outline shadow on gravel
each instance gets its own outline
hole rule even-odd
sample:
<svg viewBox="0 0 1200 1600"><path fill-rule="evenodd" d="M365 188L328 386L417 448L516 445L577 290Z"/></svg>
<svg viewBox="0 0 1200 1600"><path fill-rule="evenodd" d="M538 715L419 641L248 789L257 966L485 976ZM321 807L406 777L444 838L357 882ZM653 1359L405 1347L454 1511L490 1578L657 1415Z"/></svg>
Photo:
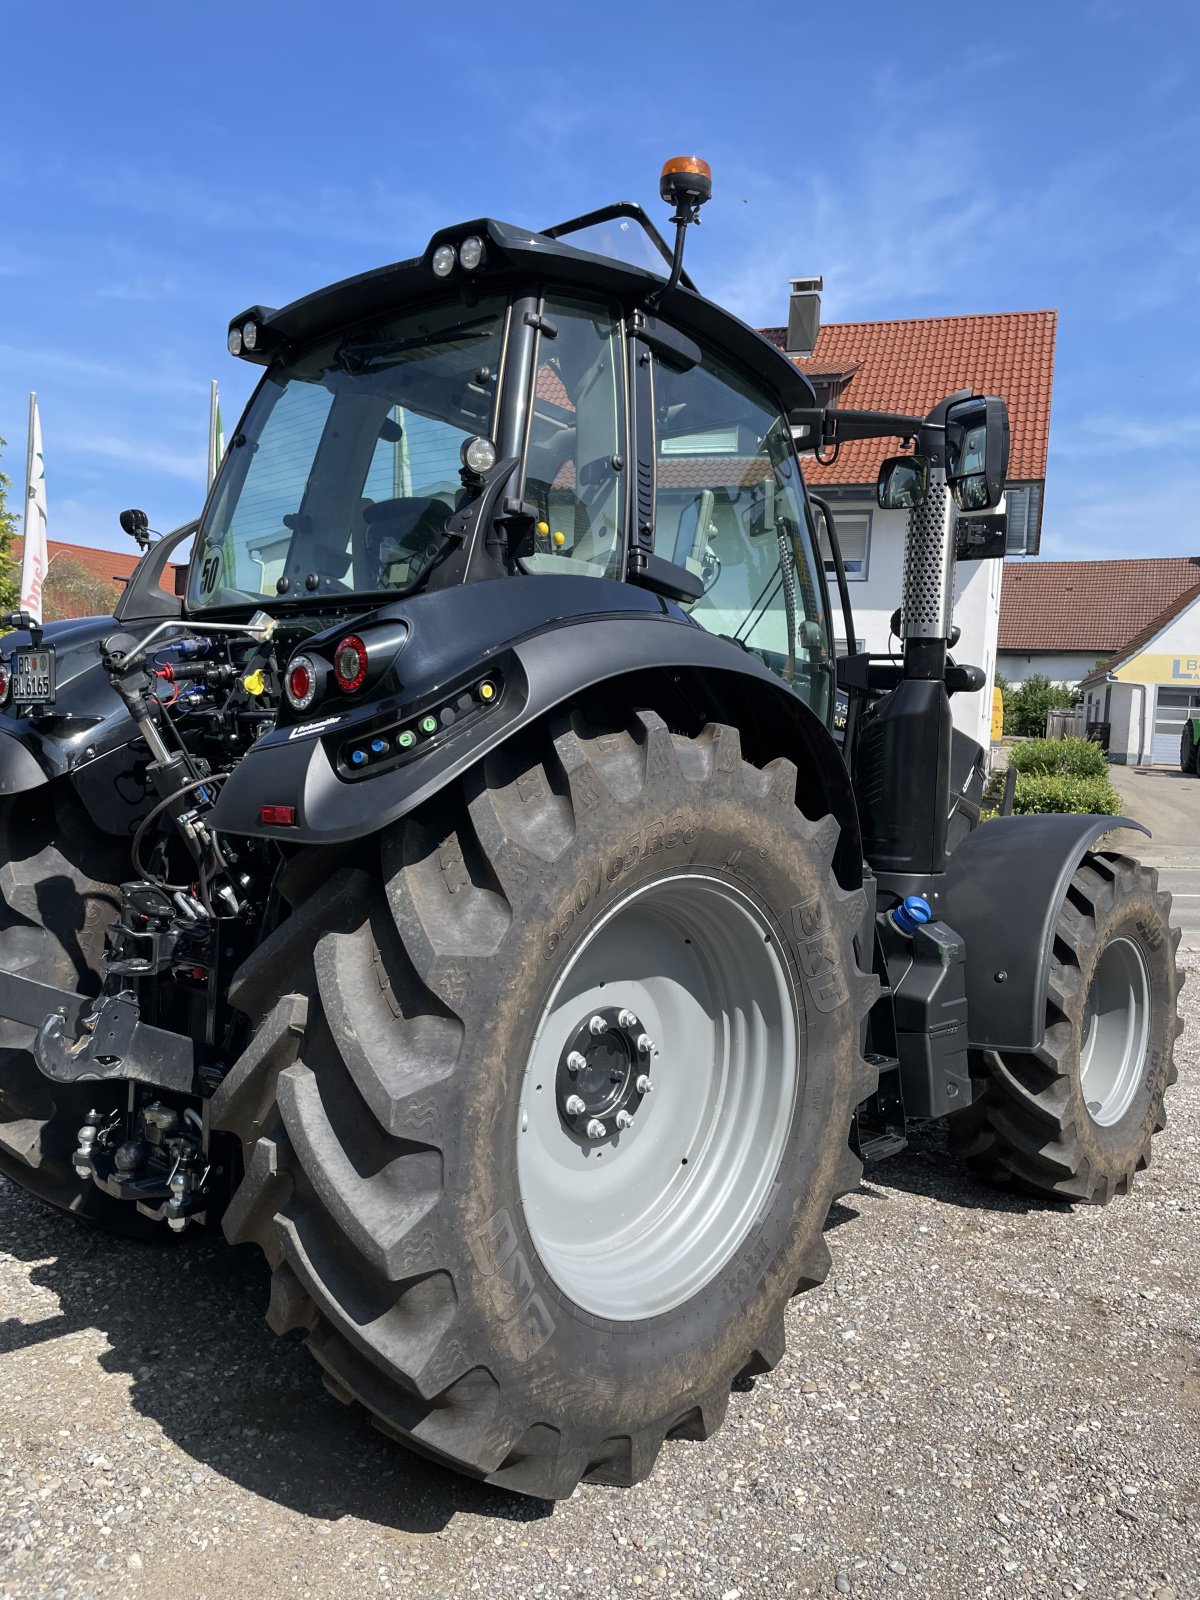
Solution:
<svg viewBox="0 0 1200 1600"><path fill-rule="evenodd" d="M459 1511L516 1522L548 1517L554 1503L501 1493L424 1461L374 1431L359 1408L345 1409L329 1396L299 1334L279 1339L264 1324L268 1280L260 1256L252 1247L232 1249L218 1237L181 1240L176 1248L133 1243L93 1231L34 1202L0 1178L0 1250L32 1265L29 1280L57 1296L61 1313L30 1324L0 1318L0 1355L46 1343L78 1330L96 1328L109 1340L100 1366L130 1376L129 1404L196 1460L254 1493L309 1516L333 1520L348 1515L412 1533L439 1532Z"/></svg>
<svg viewBox="0 0 1200 1600"><path fill-rule="evenodd" d="M975 1177L966 1164L948 1153L944 1124L933 1123L908 1129L909 1146L900 1154L866 1166L860 1191L877 1198L884 1198L886 1190L900 1190L966 1209L1022 1215L1034 1211L1061 1211L1069 1209L1069 1203L1045 1199L987 1184Z"/></svg>

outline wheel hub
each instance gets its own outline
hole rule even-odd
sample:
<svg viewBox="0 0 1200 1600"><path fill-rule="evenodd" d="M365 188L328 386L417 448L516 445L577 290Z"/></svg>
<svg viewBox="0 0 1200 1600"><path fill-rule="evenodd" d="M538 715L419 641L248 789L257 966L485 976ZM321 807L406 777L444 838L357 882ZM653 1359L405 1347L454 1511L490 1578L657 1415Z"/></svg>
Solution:
<svg viewBox="0 0 1200 1600"><path fill-rule="evenodd" d="M564 1126L589 1143L613 1137L629 1126L650 1086L649 1071L653 1046L639 1017L627 1007L606 1006L587 1011L568 1037L561 1050L556 1075L556 1092L559 1114Z"/></svg>

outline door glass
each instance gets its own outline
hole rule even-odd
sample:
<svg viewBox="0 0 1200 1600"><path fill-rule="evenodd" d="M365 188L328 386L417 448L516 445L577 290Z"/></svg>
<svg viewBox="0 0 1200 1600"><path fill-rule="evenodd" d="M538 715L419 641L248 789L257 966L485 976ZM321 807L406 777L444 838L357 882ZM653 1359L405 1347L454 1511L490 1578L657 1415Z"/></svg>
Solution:
<svg viewBox="0 0 1200 1600"><path fill-rule="evenodd" d="M655 552L699 576L706 587L691 613L699 624L752 652L798 691L825 721L830 698L830 637L803 500L799 468L786 418L743 378L710 357L684 374L655 363L656 469Z"/></svg>
<svg viewBox="0 0 1200 1600"><path fill-rule="evenodd" d="M624 456L625 408L621 332L617 313L605 304L554 296L545 301L544 316L556 334L544 326L539 335L523 497L538 510L533 552L521 562L527 572L620 577L627 477L617 464Z"/></svg>

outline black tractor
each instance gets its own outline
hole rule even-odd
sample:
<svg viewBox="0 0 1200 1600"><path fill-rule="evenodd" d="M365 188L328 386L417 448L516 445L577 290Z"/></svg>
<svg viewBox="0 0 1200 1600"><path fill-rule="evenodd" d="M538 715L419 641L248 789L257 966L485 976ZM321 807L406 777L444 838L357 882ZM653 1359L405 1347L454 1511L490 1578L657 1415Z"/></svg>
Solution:
<svg viewBox="0 0 1200 1600"><path fill-rule="evenodd" d="M826 1276L825 1217L870 1160L904 1147L906 1119L948 1118L953 1145L983 1175L1057 1200L1108 1201L1146 1164L1174 1070L1178 940L1153 872L1104 846L1111 817L1002 817L979 824L985 754L953 727L949 696L979 692L984 674L951 658L955 560L1000 554L1008 421L1002 400L961 391L922 417L824 409L791 359L695 290L681 263L686 231L712 187L704 164L687 157L663 170L676 236L668 246L639 207L621 203L539 233L485 219L437 232L421 255L230 323L229 350L263 370L198 522L151 544L141 512L122 519L149 547L113 615L11 633L0 735L0 1171L44 1201L110 1230L164 1238L204 1224L260 1246L271 1268L270 1326L304 1331L332 1389L409 1447L490 1483L543 1497L646 1477L665 1438L705 1438L721 1426L732 1383L780 1361L788 1298ZM908 444L880 473L879 503L910 512L897 656L836 655L835 632L856 639L833 516L805 489L800 456L871 436Z"/></svg>

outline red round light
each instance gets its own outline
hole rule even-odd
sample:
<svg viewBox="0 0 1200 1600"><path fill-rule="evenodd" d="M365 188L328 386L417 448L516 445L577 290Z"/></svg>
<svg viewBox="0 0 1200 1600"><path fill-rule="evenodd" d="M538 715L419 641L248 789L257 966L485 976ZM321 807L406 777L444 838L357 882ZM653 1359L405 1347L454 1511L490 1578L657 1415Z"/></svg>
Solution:
<svg viewBox="0 0 1200 1600"><path fill-rule="evenodd" d="M0 663L0 703L7 699L10 686L10 672L7 663Z"/></svg>
<svg viewBox="0 0 1200 1600"><path fill-rule="evenodd" d="M289 702L296 711L305 711L313 702L318 692L318 675L315 665L308 656L297 655L288 666L285 678L285 691Z"/></svg>
<svg viewBox="0 0 1200 1600"><path fill-rule="evenodd" d="M366 647L360 637L349 635L340 641L334 654L334 674L339 685L345 693L355 692L363 683L367 674L368 659Z"/></svg>

